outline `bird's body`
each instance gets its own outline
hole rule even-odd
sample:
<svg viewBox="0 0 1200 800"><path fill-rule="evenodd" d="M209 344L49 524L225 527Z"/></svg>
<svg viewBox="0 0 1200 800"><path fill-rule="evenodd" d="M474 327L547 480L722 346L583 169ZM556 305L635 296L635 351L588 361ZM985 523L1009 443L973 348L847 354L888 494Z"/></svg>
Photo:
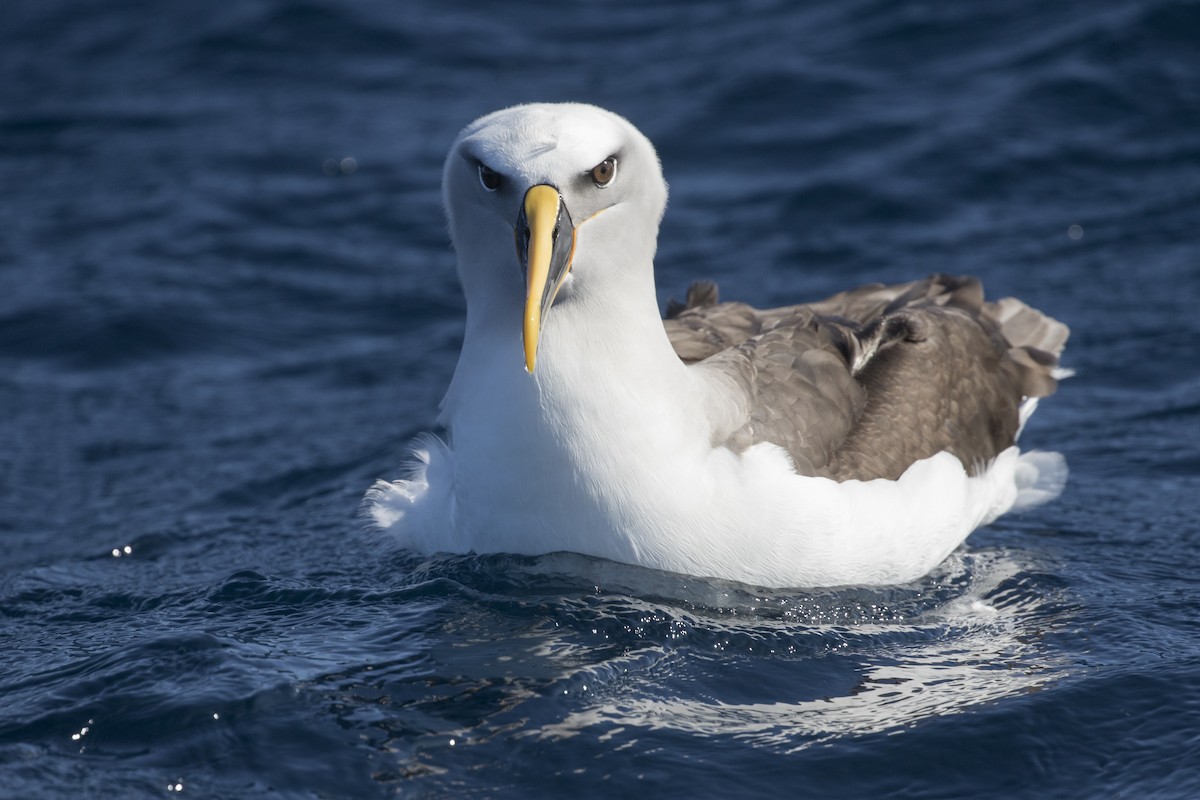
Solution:
<svg viewBox="0 0 1200 800"><path fill-rule="evenodd" d="M1053 494L1064 473L1061 458L1021 456L1013 441L1037 398L1050 393L1067 329L1014 299L985 304L977 281L939 276L899 287L867 287L813 304L766 311L715 302L715 287L698 285L664 323L656 306L652 260L667 193L653 148L628 122L590 105L536 105L496 112L466 128L448 157L443 187L468 307L463 352L441 411L448 439L423 438L408 478L377 484L368 495L368 515L421 551L542 553L570 551L656 568L778 587L909 582L933 568L973 530L1019 503ZM512 264L514 220L522 269Z"/></svg>

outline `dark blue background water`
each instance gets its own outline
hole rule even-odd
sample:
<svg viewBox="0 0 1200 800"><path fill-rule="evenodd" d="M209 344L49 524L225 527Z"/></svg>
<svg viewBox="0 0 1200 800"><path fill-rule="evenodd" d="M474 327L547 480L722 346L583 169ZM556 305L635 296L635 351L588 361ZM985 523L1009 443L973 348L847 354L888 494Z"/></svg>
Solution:
<svg viewBox="0 0 1200 800"><path fill-rule="evenodd" d="M250 0L238 4L8 0L0 27L0 795L7 797L304 797L751 796L993 798L1200 797L1200 244L1200 5L1182 0L964 3L619 2L568 4ZM994 297L1014 292L1073 327L1066 363L1078 371L1030 424L1026 445L1065 452L1074 472L1060 502L980 531L921 583L881 590L767 591L572 558L416 558L360 531L355 507L374 477L393 475L409 437L430 426L455 362L463 310L439 209L439 162L458 129L480 114L517 101L588 100L627 115L657 143L672 190L657 270L663 301L698 276L720 280L725 297L763 304L794 302L861 282L907 280L934 271L979 274Z"/></svg>

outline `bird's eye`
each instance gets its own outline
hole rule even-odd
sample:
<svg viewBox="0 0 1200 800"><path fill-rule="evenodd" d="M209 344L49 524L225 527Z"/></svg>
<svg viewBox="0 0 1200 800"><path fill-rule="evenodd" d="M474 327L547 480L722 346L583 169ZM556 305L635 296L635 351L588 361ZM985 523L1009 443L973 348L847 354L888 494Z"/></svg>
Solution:
<svg viewBox="0 0 1200 800"><path fill-rule="evenodd" d="M592 168L591 173L591 177L595 184L600 187L606 187L611 183L616 174L617 162L615 156L610 156L599 164Z"/></svg>
<svg viewBox="0 0 1200 800"><path fill-rule="evenodd" d="M502 179L500 174L485 165L481 163L478 168L479 179L483 187L490 192L495 192L501 185Z"/></svg>

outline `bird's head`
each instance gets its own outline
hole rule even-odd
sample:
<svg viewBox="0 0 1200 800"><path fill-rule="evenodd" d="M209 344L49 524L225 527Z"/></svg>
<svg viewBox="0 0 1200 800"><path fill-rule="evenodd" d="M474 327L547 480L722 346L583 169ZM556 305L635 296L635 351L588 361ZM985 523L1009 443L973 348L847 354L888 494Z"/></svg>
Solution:
<svg viewBox="0 0 1200 800"><path fill-rule="evenodd" d="M619 287L629 272L644 272L650 268L667 191L657 156L650 142L626 120L601 108L579 104L531 104L502 110L476 120L460 134L447 157L443 178L443 191L451 235L458 253L459 273L471 312L473 304L487 307L518 302L523 310L522 329L526 370L534 371L543 322L556 300L579 296L607 284Z"/></svg>

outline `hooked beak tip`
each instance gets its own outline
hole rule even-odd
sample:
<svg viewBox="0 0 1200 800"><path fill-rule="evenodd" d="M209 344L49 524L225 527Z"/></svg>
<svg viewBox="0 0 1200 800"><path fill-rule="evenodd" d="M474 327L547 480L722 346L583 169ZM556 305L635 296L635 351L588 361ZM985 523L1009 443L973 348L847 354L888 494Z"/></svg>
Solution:
<svg viewBox="0 0 1200 800"><path fill-rule="evenodd" d="M574 229L568 213L557 188L546 184L540 184L530 188L525 195L516 231L518 253L526 273L526 296L523 329L523 339L526 371L532 374L536 366L538 347L543 321L564 279L570 270L574 247ZM571 237L560 235L564 231L571 231Z"/></svg>

